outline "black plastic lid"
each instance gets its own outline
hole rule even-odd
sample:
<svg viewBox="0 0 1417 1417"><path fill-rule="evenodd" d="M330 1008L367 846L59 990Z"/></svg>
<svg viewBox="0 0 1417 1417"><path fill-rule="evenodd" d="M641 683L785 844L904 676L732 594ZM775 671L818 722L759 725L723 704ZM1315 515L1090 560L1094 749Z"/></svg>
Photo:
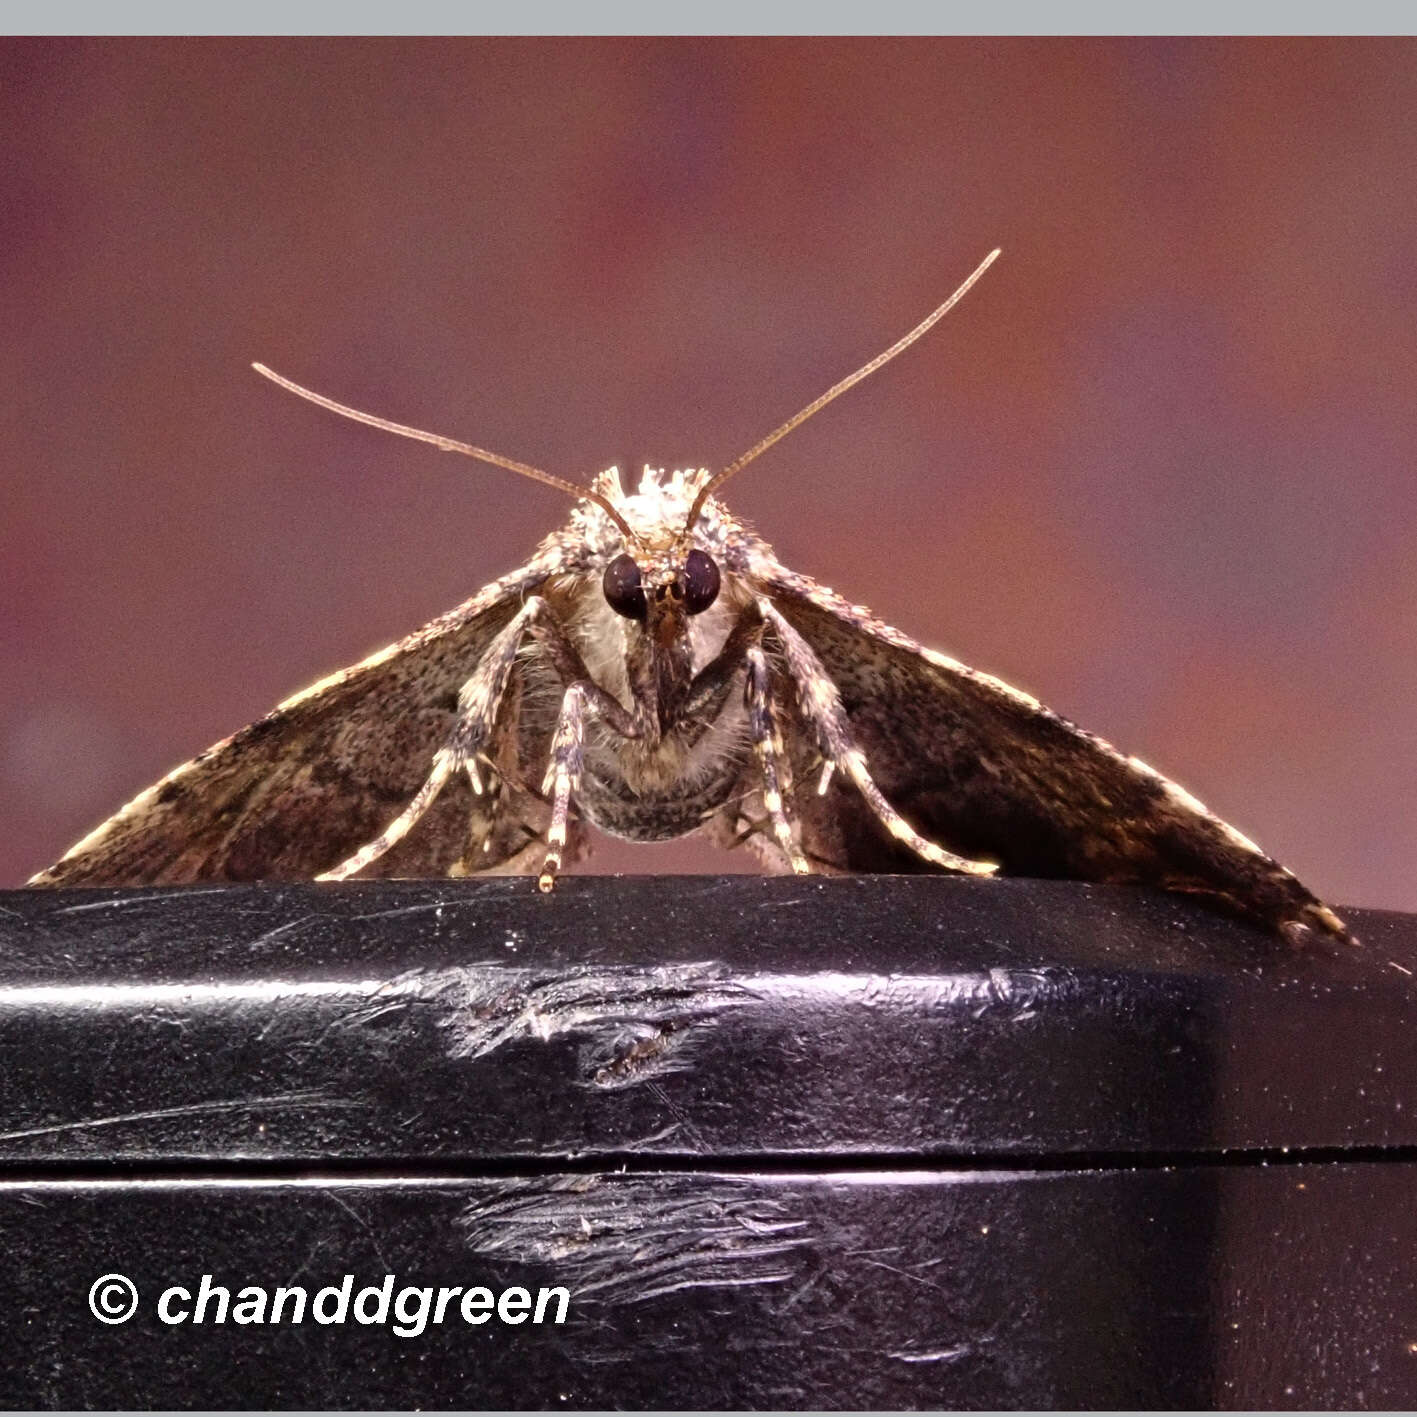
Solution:
<svg viewBox="0 0 1417 1417"><path fill-rule="evenodd" d="M527 878L0 893L0 1159L60 1162L253 1158L508 1164L527 1158L937 1157L1044 1165L1064 1159L1409 1147L1417 1133L1417 916L1345 910L1363 946L1299 950L1176 896L1074 883L937 878L571 878L543 897Z"/></svg>

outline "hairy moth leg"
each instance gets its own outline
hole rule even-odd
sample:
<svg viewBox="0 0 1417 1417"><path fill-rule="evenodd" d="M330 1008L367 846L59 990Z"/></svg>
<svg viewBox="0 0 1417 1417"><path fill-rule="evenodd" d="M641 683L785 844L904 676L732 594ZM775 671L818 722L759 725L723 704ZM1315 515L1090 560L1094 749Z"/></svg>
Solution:
<svg viewBox="0 0 1417 1417"><path fill-rule="evenodd" d="M760 644L754 644L745 651L746 669L745 693L751 730L763 780L763 802L769 816L777 842L789 862L794 873L807 874L810 868L794 836L784 803L783 792L789 789L787 777L789 770L781 738L774 720L767 660Z"/></svg>
<svg viewBox="0 0 1417 1417"><path fill-rule="evenodd" d="M989 875L997 871L997 863L971 860L951 853L918 834L889 804L870 775L865 758L855 740L838 691L814 650L764 596L758 602L761 613L781 643L802 713L817 732L829 767L843 771L890 834L926 861L952 871L976 875Z"/></svg>
<svg viewBox="0 0 1417 1417"><path fill-rule="evenodd" d="M541 596L531 595L513 619L493 639L458 695L459 716L446 746L435 755L432 773L406 808L382 833L340 864L316 877L322 880L342 880L358 872L398 843L427 811L452 774L459 769L466 770L474 792L481 796L485 790L476 759L491 736L510 674L525 635L534 632L547 649L553 664L565 677L588 678L580 657L565 635L551 607ZM628 716L620 709L625 722L620 731L628 729ZM560 826L564 848L565 818Z"/></svg>
<svg viewBox="0 0 1417 1417"><path fill-rule="evenodd" d="M491 735L507 684L524 636L541 619L554 620L554 614L543 597L533 595L528 598L519 612L491 642L474 672L458 694L459 718L452 735L452 746L460 766L466 770L474 793L482 795L485 789L477 766L477 757Z"/></svg>
<svg viewBox="0 0 1417 1417"><path fill-rule="evenodd" d="M547 852L537 885L542 892L550 892L562 862L572 796L578 791L583 767L584 727L585 709L597 690L589 681L579 681L566 688L553 741L550 760L542 786L543 794L554 793L552 815L547 834Z"/></svg>
<svg viewBox="0 0 1417 1417"><path fill-rule="evenodd" d="M353 875L384 854L402 839L430 807L458 765L455 752L449 747L435 753L432 772L402 813L377 836L340 864L316 876L315 880L341 880Z"/></svg>
<svg viewBox="0 0 1417 1417"><path fill-rule="evenodd" d="M466 715L455 733L455 744L478 792L482 789L475 768L475 755L489 735L523 636L531 632L566 686L551 751L551 757L541 789L544 795L554 790L552 816L547 835L548 851L537 883L542 891L550 891L563 860L572 798L579 785L583 765L584 713L589 706L616 731L629 738L638 735L634 720L621 704L592 680L583 660L552 608L543 598L534 595L490 647L459 699Z"/></svg>
<svg viewBox="0 0 1417 1417"><path fill-rule="evenodd" d="M474 792L480 796L485 790L476 766L476 755L489 736L523 634L545 601L533 595L508 625L491 641L473 674L462 687L458 697L459 715L448 745L435 755L432 773L409 804L386 829L344 861L315 878L319 880L341 880L350 877L387 852L405 836L430 807L454 771L466 769Z"/></svg>
<svg viewBox="0 0 1417 1417"><path fill-rule="evenodd" d="M572 799L579 789L584 759L584 724L587 711L593 712L622 736L635 737L638 732L631 717L616 699L587 676L576 680L566 688L552 744L550 760L541 787L543 795L552 795L552 815L547 834L547 852L538 881L540 891L550 892L563 859ZM574 649L568 643L564 648L574 655Z"/></svg>

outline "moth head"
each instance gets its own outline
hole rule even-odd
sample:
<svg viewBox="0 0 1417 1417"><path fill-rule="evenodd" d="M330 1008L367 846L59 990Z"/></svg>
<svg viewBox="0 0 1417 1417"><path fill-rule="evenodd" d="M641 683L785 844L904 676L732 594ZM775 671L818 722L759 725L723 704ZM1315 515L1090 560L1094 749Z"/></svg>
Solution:
<svg viewBox="0 0 1417 1417"><path fill-rule="evenodd" d="M716 602L721 585L720 569L709 553L696 546L681 555L676 548L666 555L645 556L640 560L628 552L621 552L607 564L602 579L602 589L609 607L622 617L644 623L650 619L652 608L657 622L672 623L684 615L691 616L703 613Z"/></svg>

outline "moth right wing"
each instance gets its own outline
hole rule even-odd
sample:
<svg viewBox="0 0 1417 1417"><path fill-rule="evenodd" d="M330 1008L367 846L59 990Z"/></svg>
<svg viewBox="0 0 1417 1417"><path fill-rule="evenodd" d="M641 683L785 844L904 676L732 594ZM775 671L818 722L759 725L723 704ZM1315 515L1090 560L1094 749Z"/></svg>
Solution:
<svg viewBox="0 0 1417 1417"><path fill-rule="evenodd" d="M551 549L404 639L298 693L267 715L195 757L134 799L29 883L34 886L136 885L204 880L306 879L338 865L382 831L422 786L456 719L457 695L495 634L510 621L525 596L568 567L562 554ZM520 759L546 753L549 725L532 740L506 729L518 720L521 680L514 674L493 741L485 749L499 771L482 775L490 793L475 797L465 775L459 772L408 836L365 871L369 876L413 876L518 868L516 858L542 833L549 815Z"/></svg>
<svg viewBox="0 0 1417 1417"><path fill-rule="evenodd" d="M1290 936L1305 932L1350 939L1340 918L1285 869L1175 783L1044 707L1029 695L922 646L805 577L775 565L758 568L775 608L806 645L837 692L874 779L893 807L934 843L968 858L995 861L1006 874L1136 883L1217 897L1235 911ZM933 869L884 831L860 795L838 772L824 795L817 794L811 761L798 761L795 802L804 852L820 868L851 871L917 871ZM793 740L811 745L815 736L792 704ZM780 669L802 694L804 673L787 669L792 654L783 645Z"/></svg>

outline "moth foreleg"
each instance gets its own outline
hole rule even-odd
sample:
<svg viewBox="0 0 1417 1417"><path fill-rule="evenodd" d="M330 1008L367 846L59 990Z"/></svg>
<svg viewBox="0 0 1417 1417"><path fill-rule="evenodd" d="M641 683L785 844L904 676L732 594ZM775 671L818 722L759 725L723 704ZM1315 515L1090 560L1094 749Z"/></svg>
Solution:
<svg viewBox="0 0 1417 1417"><path fill-rule="evenodd" d="M745 652L746 672L745 693L751 731L763 781L762 796L777 842L796 874L807 874L810 868L793 834L783 795L788 786L787 775L790 770L773 714L769 673L766 657L760 645L754 643Z"/></svg>
<svg viewBox="0 0 1417 1417"><path fill-rule="evenodd" d="M481 796L484 790L476 759L491 735L513 666L525 635L541 619L554 620L554 614L542 596L529 597L515 616L491 641L472 675L458 693L458 720L452 736L452 746L459 766L466 770L474 792Z"/></svg>
<svg viewBox="0 0 1417 1417"><path fill-rule="evenodd" d="M480 795L485 791L476 760L491 736L513 665L526 633L533 632L554 644L553 662L572 673L584 674L583 664L567 640L552 609L541 596L530 596L511 621L494 637L458 695L458 717L446 746L435 754L431 774L405 809L376 837L343 862L316 877L323 880L340 880L352 876L388 851L406 835L431 806L451 775L460 768L466 771L474 791Z"/></svg>
<svg viewBox="0 0 1417 1417"><path fill-rule="evenodd" d="M548 851L537 883L542 891L551 890L564 857L572 798L578 789L583 766L584 718L588 708L624 737L638 737L639 729L633 717L618 701L592 680L581 656L546 600L533 596L503 634L517 633L503 664L489 672L488 683L496 692L486 696L491 706L484 725L489 733L522 633L530 629L557 674L567 684L551 750L551 756L541 791L553 794L552 815L547 834ZM480 695L469 691L459 700L471 707ZM469 759L469 773L475 772Z"/></svg>
<svg viewBox="0 0 1417 1417"><path fill-rule="evenodd" d="M552 817L547 832L547 853L538 881L539 889L544 892L552 890L564 853L571 802L580 785L584 754L584 721L586 709L603 691L589 681L582 680L572 684L565 691L551 750L551 757L542 786L543 793L553 793Z"/></svg>
<svg viewBox="0 0 1417 1417"><path fill-rule="evenodd" d="M490 738L514 662L527 634L532 634L562 681L567 685L582 682L597 690L580 655L551 606L543 597L533 595L488 647L475 672L459 692L459 719L452 744L477 793L483 791L476 760L485 742ZM601 711L622 734L632 735L634 731L630 717L618 702L603 694L599 699Z"/></svg>
<svg viewBox="0 0 1417 1417"><path fill-rule="evenodd" d="M749 648L761 642L764 621L756 603L750 601L742 610L716 656L694 677L688 697L681 711L685 717L691 717L703 711L728 684L743 664Z"/></svg>
<svg viewBox="0 0 1417 1417"><path fill-rule="evenodd" d="M766 621L781 644L803 716L816 731L829 766L846 774L889 834L926 861L952 871L986 876L998 870L996 863L961 858L919 835L885 798L871 776L863 754L856 741L838 691L814 649L765 597L757 602Z"/></svg>

